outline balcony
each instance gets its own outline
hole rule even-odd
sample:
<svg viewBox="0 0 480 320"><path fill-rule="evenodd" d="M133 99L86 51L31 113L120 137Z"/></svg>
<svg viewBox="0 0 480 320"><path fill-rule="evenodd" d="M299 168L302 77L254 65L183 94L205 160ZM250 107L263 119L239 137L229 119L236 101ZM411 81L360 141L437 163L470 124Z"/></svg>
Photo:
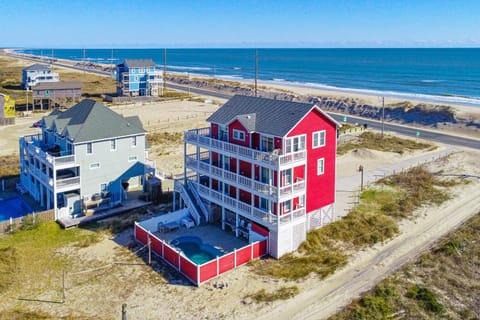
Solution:
<svg viewBox="0 0 480 320"><path fill-rule="evenodd" d="M294 164L306 164L306 150L299 151L292 153L281 155L274 152L264 152L223 141L211 138L210 129L209 127L205 128L190 130L185 132L184 141L198 146L243 160L248 161L277 170L283 166L288 166Z"/></svg>
<svg viewBox="0 0 480 320"><path fill-rule="evenodd" d="M43 144L42 134L37 134L33 135L25 136L20 138L20 145L27 149L29 154L31 154L41 159L45 162L51 165L52 168L58 169L62 169L71 168L76 166L75 161L75 156L73 153L64 151L54 152L50 151L44 143Z"/></svg>
<svg viewBox="0 0 480 320"><path fill-rule="evenodd" d="M75 176L77 177L73 177L64 179L60 179L56 181L56 191L58 192L62 192L79 189L80 187L80 176Z"/></svg>
<svg viewBox="0 0 480 320"><path fill-rule="evenodd" d="M306 213L305 208L299 208L286 214L279 216L273 214L262 210L251 205L238 200L220 192L211 189L207 187L192 181L189 181L191 185L196 188L200 196L208 200L218 204L249 219L267 227L275 229L298 219L305 218Z"/></svg>
<svg viewBox="0 0 480 320"><path fill-rule="evenodd" d="M194 154L186 156L185 161L186 167L199 173L207 175L255 194L259 196L264 197L276 202L281 202L300 194L305 193L306 187L305 181L302 179L298 179L297 182L287 186L280 187L280 199L277 195L277 187L253 179L209 164L208 152L204 152L199 155L201 160L197 160Z"/></svg>

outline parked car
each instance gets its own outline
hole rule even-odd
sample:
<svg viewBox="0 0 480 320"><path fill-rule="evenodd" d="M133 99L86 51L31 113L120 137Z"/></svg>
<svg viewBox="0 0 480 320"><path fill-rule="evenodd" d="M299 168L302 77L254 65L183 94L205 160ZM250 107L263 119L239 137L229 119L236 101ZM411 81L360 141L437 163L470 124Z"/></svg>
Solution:
<svg viewBox="0 0 480 320"><path fill-rule="evenodd" d="M33 123L32 127L37 128L42 126L42 123L40 119L39 121L38 121L34 123Z"/></svg>

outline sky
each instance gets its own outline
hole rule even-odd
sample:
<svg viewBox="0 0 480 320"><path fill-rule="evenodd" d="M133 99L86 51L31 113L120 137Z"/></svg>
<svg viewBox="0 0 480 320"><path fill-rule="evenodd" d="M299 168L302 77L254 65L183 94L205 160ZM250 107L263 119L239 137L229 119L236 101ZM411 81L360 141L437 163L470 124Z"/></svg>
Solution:
<svg viewBox="0 0 480 320"><path fill-rule="evenodd" d="M42 1L26 0L0 0L2 15L0 22L0 47L85 48L166 48L282 47L480 47L480 0L267 0L263 1L247 0L242 1L232 0L137 0L133 1L115 0L46 0Z"/></svg>

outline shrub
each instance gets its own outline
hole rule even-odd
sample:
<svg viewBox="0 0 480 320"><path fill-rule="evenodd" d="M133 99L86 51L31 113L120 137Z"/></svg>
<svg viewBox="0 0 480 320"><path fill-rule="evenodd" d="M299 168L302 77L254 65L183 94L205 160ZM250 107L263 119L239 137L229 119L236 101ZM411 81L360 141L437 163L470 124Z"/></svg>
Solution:
<svg viewBox="0 0 480 320"><path fill-rule="evenodd" d="M424 287L417 284L409 288L406 294L406 297L417 300L420 306L426 310L435 314L441 314L444 310L443 305L439 303L434 293Z"/></svg>
<svg viewBox="0 0 480 320"><path fill-rule="evenodd" d="M262 289L253 294L245 296L245 298L250 298L257 302L270 302L278 300L286 300L295 296L299 293L299 289L297 286L293 286L287 287L284 286L273 292L268 292L264 289Z"/></svg>

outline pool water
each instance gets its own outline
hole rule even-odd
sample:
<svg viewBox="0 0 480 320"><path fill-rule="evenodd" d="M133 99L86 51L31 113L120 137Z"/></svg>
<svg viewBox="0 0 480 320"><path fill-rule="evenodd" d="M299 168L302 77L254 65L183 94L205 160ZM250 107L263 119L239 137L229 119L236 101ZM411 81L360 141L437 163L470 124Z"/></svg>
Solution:
<svg viewBox="0 0 480 320"><path fill-rule="evenodd" d="M193 262L198 265L204 264L205 263L216 258L217 256L221 256L222 254L220 251L210 245L202 243L201 239L194 237L179 237L170 243L179 249Z"/></svg>
<svg viewBox="0 0 480 320"><path fill-rule="evenodd" d="M18 197L14 197L8 199L0 200L0 222L8 220L11 218L15 218L24 216L33 212L33 210L22 198Z"/></svg>

